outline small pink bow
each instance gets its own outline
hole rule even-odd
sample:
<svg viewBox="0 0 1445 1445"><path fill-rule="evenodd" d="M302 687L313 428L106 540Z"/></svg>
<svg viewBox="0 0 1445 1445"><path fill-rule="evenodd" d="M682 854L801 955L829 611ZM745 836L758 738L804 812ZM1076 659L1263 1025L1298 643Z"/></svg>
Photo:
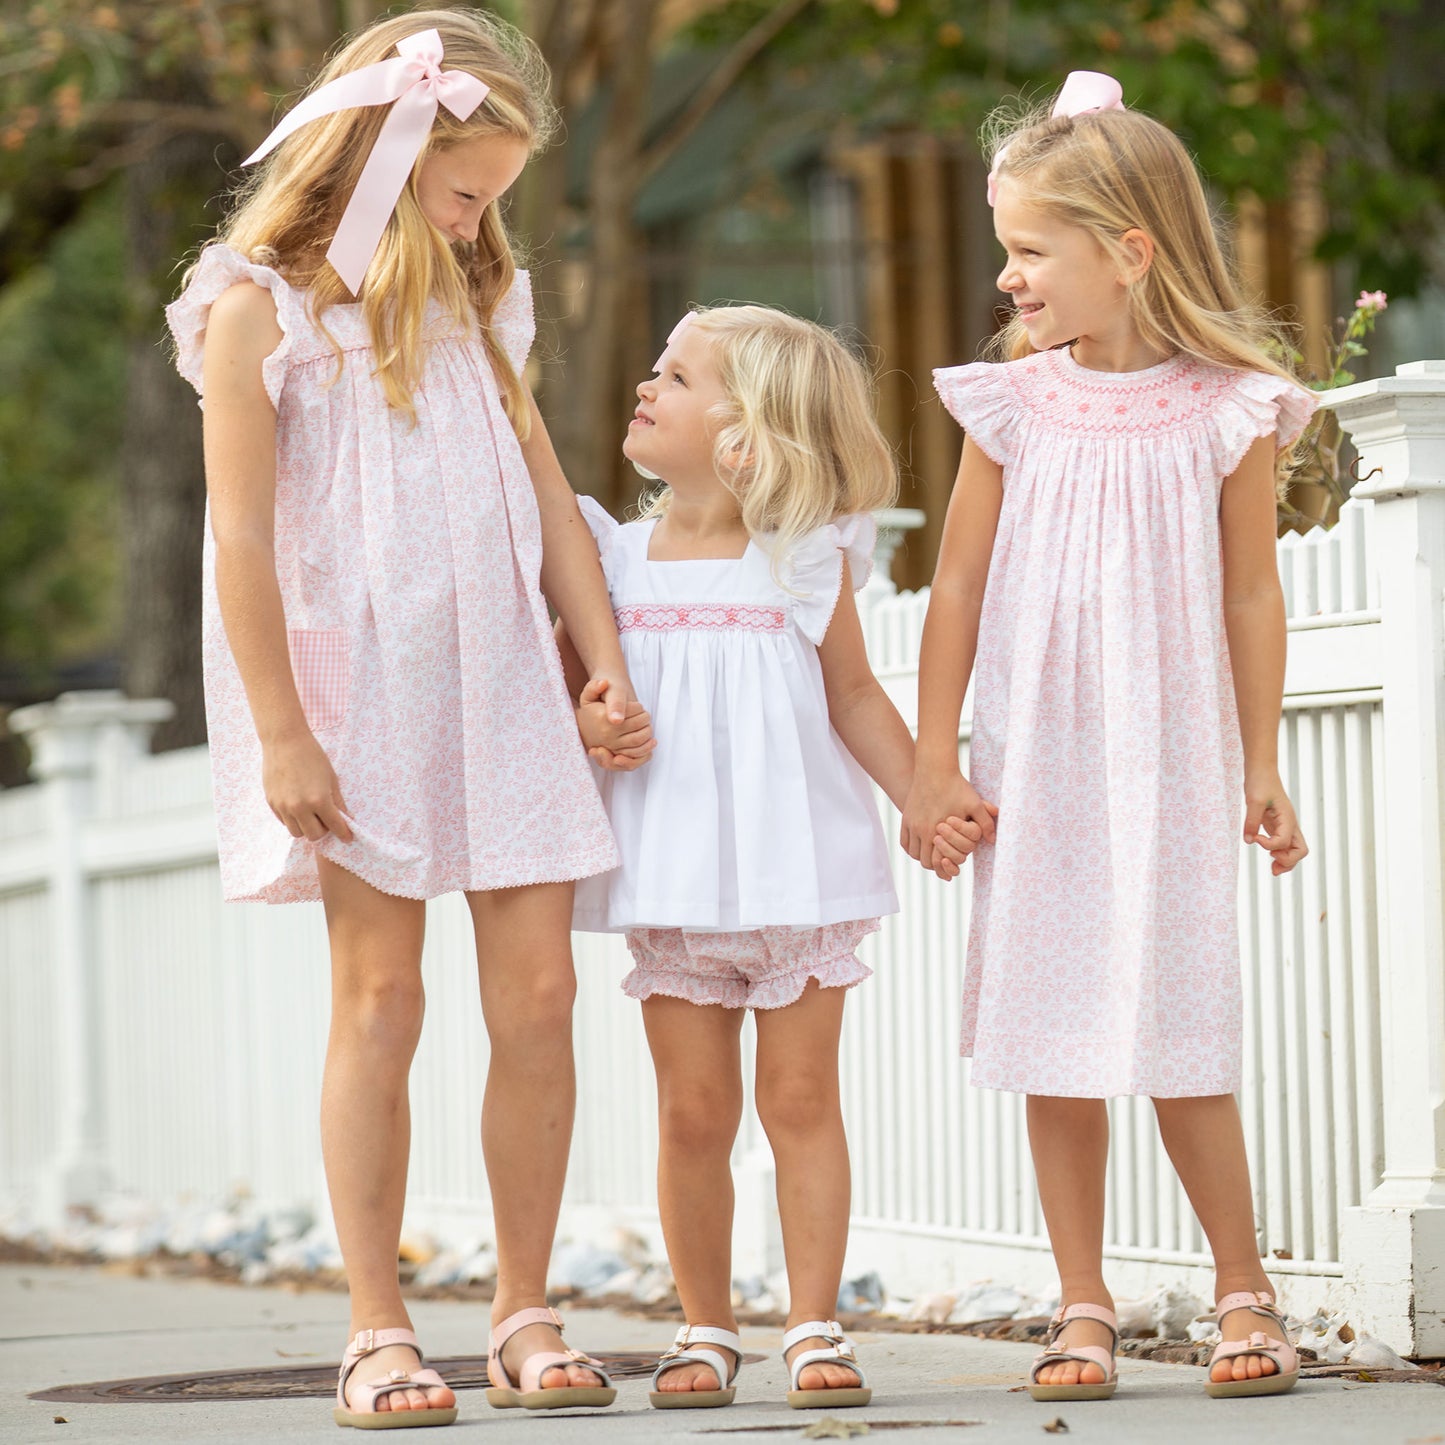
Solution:
<svg viewBox="0 0 1445 1445"><path fill-rule="evenodd" d="M490 87L469 73L458 69L440 70L444 47L437 29L429 29L404 38L396 44L398 55L342 76L321 87L297 104L244 164L254 164L305 123L331 113L356 107L394 103L359 177L326 256L353 295L358 294L374 252L430 130L440 103L461 121L467 119L487 96Z"/></svg>
<svg viewBox="0 0 1445 1445"><path fill-rule="evenodd" d="M669 335L666 342L663 355L665 355L667 347L671 347L686 331L695 318L696 312L688 311L675 326ZM659 357L653 368L654 372L660 372L663 356Z"/></svg>
<svg viewBox="0 0 1445 1445"><path fill-rule="evenodd" d="M1079 115L1110 110L1124 110L1122 87L1116 79L1103 73L1088 71L1075 71L1069 73L1050 114L1054 117ZM1004 147L997 153L987 179L987 200L990 207L996 205L998 170L1008 147Z"/></svg>

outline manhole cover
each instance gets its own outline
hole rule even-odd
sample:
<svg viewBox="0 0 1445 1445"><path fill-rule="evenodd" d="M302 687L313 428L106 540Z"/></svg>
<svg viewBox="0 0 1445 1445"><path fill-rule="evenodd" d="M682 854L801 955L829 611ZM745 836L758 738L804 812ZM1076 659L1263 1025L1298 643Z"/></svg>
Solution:
<svg viewBox="0 0 1445 1445"><path fill-rule="evenodd" d="M333 1397L336 1389L336 1365L325 1365L214 1372L127 1379L74 1385L34 1392L27 1398L48 1403L138 1403L248 1401L267 1399ZM486 1388L486 1356L465 1356L430 1360L455 1391ZM615 1379L647 1378L659 1360L656 1352L594 1352L595 1356ZM767 1357L753 1353L744 1356L744 1363L759 1363Z"/></svg>

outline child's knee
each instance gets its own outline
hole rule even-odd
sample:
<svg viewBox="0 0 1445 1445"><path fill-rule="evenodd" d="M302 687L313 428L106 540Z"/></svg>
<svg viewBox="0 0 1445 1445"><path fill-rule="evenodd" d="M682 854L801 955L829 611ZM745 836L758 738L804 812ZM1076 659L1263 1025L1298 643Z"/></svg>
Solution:
<svg viewBox="0 0 1445 1445"><path fill-rule="evenodd" d="M333 1023L350 1032L361 1035L379 1045L415 1045L420 1033L424 1011L424 991L419 971L367 970L362 969L337 982L333 992Z"/></svg>
<svg viewBox="0 0 1445 1445"><path fill-rule="evenodd" d="M809 1135L828 1130L841 1123L841 1110L836 1073L831 1070L791 1068L758 1077L756 1089L756 1105L759 1117L769 1137Z"/></svg>
<svg viewBox="0 0 1445 1445"><path fill-rule="evenodd" d="M701 1154L730 1152L741 1121L742 1095L740 1081L735 1088L687 1084L679 1086L661 1085L659 1091L659 1133L664 1146L676 1151Z"/></svg>

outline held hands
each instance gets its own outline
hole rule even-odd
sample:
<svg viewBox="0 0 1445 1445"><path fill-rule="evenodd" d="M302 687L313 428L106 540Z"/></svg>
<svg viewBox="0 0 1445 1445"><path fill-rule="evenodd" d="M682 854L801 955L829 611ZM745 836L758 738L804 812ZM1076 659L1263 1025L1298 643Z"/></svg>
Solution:
<svg viewBox="0 0 1445 1445"><path fill-rule="evenodd" d="M961 773L940 779L916 771L904 810L899 843L910 856L945 880L957 876L963 860L981 844L994 842L997 807L983 799Z"/></svg>
<svg viewBox="0 0 1445 1445"><path fill-rule="evenodd" d="M590 758L607 771L632 771L646 763L656 745L652 733L649 714L628 692L606 677L598 676L587 683L582 692L576 712L578 729Z"/></svg>
<svg viewBox="0 0 1445 1445"><path fill-rule="evenodd" d="M353 836L335 770L314 735L307 731L303 735L263 747L262 778L264 793L272 812L294 837L316 842L331 833L341 842L351 842Z"/></svg>
<svg viewBox="0 0 1445 1445"><path fill-rule="evenodd" d="M1245 778L1246 813L1243 836L1246 844L1257 843L1272 855L1271 871L1276 877L1292 870L1308 853L1308 847L1300 830L1296 814L1277 773L1257 778Z"/></svg>

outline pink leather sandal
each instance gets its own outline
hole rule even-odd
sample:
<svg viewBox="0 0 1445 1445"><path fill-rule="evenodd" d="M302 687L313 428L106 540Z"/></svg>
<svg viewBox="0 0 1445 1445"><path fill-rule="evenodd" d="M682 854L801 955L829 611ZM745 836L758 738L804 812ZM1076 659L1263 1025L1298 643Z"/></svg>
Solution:
<svg viewBox="0 0 1445 1445"><path fill-rule="evenodd" d="M452 1424L457 1416L456 1406L376 1412L375 1403L382 1395L417 1388L448 1387L436 1370L427 1368L415 1334L405 1327L360 1331L345 1349L341 1363L333 1418L338 1426L367 1429L417 1428ZM380 1379L355 1386L360 1409L347 1403L346 1389L349 1379L363 1360L378 1350L393 1345L405 1345L415 1350L423 1367L409 1372L396 1368Z"/></svg>
<svg viewBox="0 0 1445 1445"><path fill-rule="evenodd" d="M551 1307L534 1307L519 1311L502 1321L491 1333L488 1373L492 1386L486 1393L488 1404L500 1409L519 1407L530 1410L608 1406L615 1400L617 1392L604 1368L595 1360L569 1347L564 1352L542 1351L529 1355L522 1364L517 1382L513 1382L502 1362L501 1352L507 1341L521 1329L534 1324L549 1324L561 1334L563 1327L560 1316ZM545 1389L540 1386L541 1375L549 1368L583 1365L602 1379L604 1385L587 1387L571 1386Z"/></svg>
<svg viewBox="0 0 1445 1445"><path fill-rule="evenodd" d="M1117 1374L1114 1350L1118 1341L1117 1319L1115 1313L1103 1307L1085 1303L1077 1303L1060 1309L1051 1320L1043 1351L1034 1359L1030 1371L1028 1389L1032 1399L1043 1401L1080 1401L1111 1398L1117 1388ZM1046 1385L1038 1383L1038 1375L1042 1369L1070 1361L1098 1366L1106 1377L1102 1383L1062 1385ZM1060 1334L1069 1323L1078 1319L1089 1319L1104 1325L1112 1332L1113 1341L1110 1347L1088 1345L1067 1347L1057 1343Z"/></svg>
<svg viewBox="0 0 1445 1445"><path fill-rule="evenodd" d="M1211 1398L1222 1398L1269 1395L1287 1392L1299 1381L1298 1353L1289 1341L1284 1320L1271 1295L1264 1292L1241 1291L1227 1295L1217 1302L1215 1313L1217 1319L1234 1310L1246 1309L1275 1326L1277 1332L1253 1331L1246 1340L1221 1340L1212 1353L1205 1388ZM1213 1367L1219 1362L1253 1355L1271 1360L1275 1366L1275 1373L1254 1378L1217 1381L1212 1378Z"/></svg>

